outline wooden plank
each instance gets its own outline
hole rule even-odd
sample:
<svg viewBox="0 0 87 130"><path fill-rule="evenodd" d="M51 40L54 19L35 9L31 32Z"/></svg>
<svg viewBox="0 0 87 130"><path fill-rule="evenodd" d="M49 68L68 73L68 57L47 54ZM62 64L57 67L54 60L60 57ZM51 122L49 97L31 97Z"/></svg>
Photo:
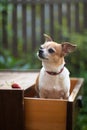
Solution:
<svg viewBox="0 0 87 130"><path fill-rule="evenodd" d="M36 79L38 75L37 71L36 73L34 72L0 72L0 89L11 89L11 84L13 83L17 83L22 87L20 88L25 90L31 86L33 86L35 83Z"/></svg>
<svg viewBox="0 0 87 130"><path fill-rule="evenodd" d="M67 27L70 34L71 31L71 3L67 3Z"/></svg>
<svg viewBox="0 0 87 130"><path fill-rule="evenodd" d="M7 49L8 47L8 39L7 26L7 20L8 16L7 11L7 5L6 4L2 6L4 6L4 9L2 11L2 41L3 45L2 43L3 47L3 48Z"/></svg>
<svg viewBox="0 0 87 130"><path fill-rule="evenodd" d="M67 102L67 112L66 125L66 130L73 130L73 102Z"/></svg>
<svg viewBox="0 0 87 130"><path fill-rule="evenodd" d="M0 130L24 130L24 118L23 111L24 113L23 108L23 91L21 90L0 90Z"/></svg>
<svg viewBox="0 0 87 130"><path fill-rule="evenodd" d="M41 12L40 13L41 17L40 15L41 19L41 44L44 43L44 39L43 35L45 32L45 17L44 10L45 6L46 5L42 4L40 6Z"/></svg>
<svg viewBox="0 0 87 130"><path fill-rule="evenodd" d="M58 5L58 23L59 25L58 36L59 39L62 39L62 28L61 30L62 24L62 4L60 2Z"/></svg>
<svg viewBox="0 0 87 130"><path fill-rule="evenodd" d="M31 38L32 36L32 50L34 51L36 47L36 6L37 5L33 4L31 6L31 21L32 33Z"/></svg>
<svg viewBox="0 0 87 130"><path fill-rule="evenodd" d="M75 3L75 31L78 32L80 31L80 26L79 15L80 17L79 12L79 3Z"/></svg>
<svg viewBox="0 0 87 130"><path fill-rule="evenodd" d="M66 130L66 117L67 111L66 113L67 109L67 102L65 101L59 100L55 100L41 99L37 98L39 99L33 98L24 98L24 106L25 110L24 108L25 113L24 111L25 115L25 130L39 129L40 130L59 130L57 129L62 130Z"/></svg>
<svg viewBox="0 0 87 130"><path fill-rule="evenodd" d="M58 21L61 26L62 24L62 4L58 4Z"/></svg>
<svg viewBox="0 0 87 130"><path fill-rule="evenodd" d="M76 119L78 116L78 112L79 114L80 107L78 103L78 96L83 96L80 94L82 94L81 90L82 90L83 79L78 79L78 81L76 85L73 87L75 87L69 98L69 100L67 106L67 113L70 113L68 114L67 115L67 123L66 127L67 125L66 129L69 130L74 130L76 123Z"/></svg>
<svg viewBox="0 0 87 130"><path fill-rule="evenodd" d="M59 3L64 3L68 2L66 3L75 2L73 3L78 2L82 2L82 1L86 3L87 1L87 0L72 0L74 1L66 0L50 0L52 1L48 0L35 0L37 1L33 0L25 0L25 2L30 4L34 3L38 4L39 3L52 3L50 4ZM20 0L16 0L18 1L14 1L15 4L16 3L21 4L23 2ZM13 3L14 2L11 0L8 0L8 3ZM3 2L3 0L0 1Z"/></svg>
<svg viewBox="0 0 87 130"><path fill-rule="evenodd" d="M68 101L72 102L72 101L74 101L80 89L80 90L83 84L84 80L83 78L77 78L77 82L76 81L75 82L73 81L75 83L76 82L75 86L74 86L73 91L71 92L71 95L69 97ZM74 84L73 84L74 85Z"/></svg>
<svg viewBox="0 0 87 130"><path fill-rule="evenodd" d="M26 12L27 8L26 7L26 3L22 5L22 32L23 40L22 38L23 42L23 52L25 52L26 54L27 50L27 33L26 29L27 27L26 16ZM23 1L24 1L25 0L23 0Z"/></svg>
<svg viewBox="0 0 87 130"><path fill-rule="evenodd" d="M17 4L14 4L13 6L12 19L12 29L13 33L12 31L13 35L12 48L12 53L16 58L18 55L18 44L17 35L18 37L17 33L18 35L17 30Z"/></svg>
<svg viewBox="0 0 87 130"><path fill-rule="evenodd" d="M25 88L24 95L24 97L38 97L38 93L37 95L35 88L35 83L33 86L29 86L26 90Z"/></svg>
<svg viewBox="0 0 87 130"><path fill-rule="evenodd" d="M71 87L72 91L70 96L69 97L67 104L67 119L66 126L66 130L74 130L74 127L76 123L75 121L77 120L75 120L78 115L77 115L79 111L78 112L79 108L77 100L78 102L78 95L82 94L80 92L82 88L83 82L84 81L83 78L71 78Z"/></svg>
<svg viewBox="0 0 87 130"><path fill-rule="evenodd" d="M50 34L53 38L54 36L54 8L53 4L49 4L49 11L50 21L49 25L50 24L49 26Z"/></svg>
<svg viewBox="0 0 87 130"><path fill-rule="evenodd" d="M87 29L87 1L86 4L84 1L83 3L83 25L84 29Z"/></svg>
<svg viewBox="0 0 87 130"><path fill-rule="evenodd" d="M71 94L78 81L78 79L76 78L71 78L70 81L71 86L70 89L70 94Z"/></svg>

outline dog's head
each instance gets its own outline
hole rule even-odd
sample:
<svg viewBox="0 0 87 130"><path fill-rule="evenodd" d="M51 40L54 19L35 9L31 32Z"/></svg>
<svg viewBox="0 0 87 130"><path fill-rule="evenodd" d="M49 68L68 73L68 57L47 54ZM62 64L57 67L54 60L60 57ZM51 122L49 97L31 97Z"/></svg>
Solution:
<svg viewBox="0 0 87 130"><path fill-rule="evenodd" d="M64 58L64 56L65 56L69 53L74 51L76 47L76 45L73 45L68 42L65 42L60 44L53 41L51 37L45 34L44 35L45 39L45 43L42 45L41 45L37 54L40 60L42 60L44 62L57 63L61 64L63 62Z"/></svg>

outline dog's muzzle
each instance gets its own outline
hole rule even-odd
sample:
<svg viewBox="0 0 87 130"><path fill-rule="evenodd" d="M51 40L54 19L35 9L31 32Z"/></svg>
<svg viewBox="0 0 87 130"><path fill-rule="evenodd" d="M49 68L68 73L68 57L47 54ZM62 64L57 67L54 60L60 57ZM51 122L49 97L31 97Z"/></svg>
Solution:
<svg viewBox="0 0 87 130"><path fill-rule="evenodd" d="M45 59L44 55L44 51L41 49L39 49L38 56L43 59Z"/></svg>

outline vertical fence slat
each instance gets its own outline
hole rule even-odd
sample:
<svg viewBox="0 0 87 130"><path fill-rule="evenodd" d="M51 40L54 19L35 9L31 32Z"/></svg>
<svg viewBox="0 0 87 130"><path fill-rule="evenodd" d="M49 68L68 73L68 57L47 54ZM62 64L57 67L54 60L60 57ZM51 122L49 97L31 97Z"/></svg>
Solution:
<svg viewBox="0 0 87 130"><path fill-rule="evenodd" d="M80 31L80 27L79 18L79 3L75 3L75 31L78 32Z"/></svg>
<svg viewBox="0 0 87 130"><path fill-rule="evenodd" d="M67 3L67 27L69 32L71 32L71 3Z"/></svg>
<svg viewBox="0 0 87 130"><path fill-rule="evenodd" d="M35 14L36 9L36 6L37 5L33 4L31 6L31 21L32 33L32 37L31 35L32 39L32 50L35 50L36 46L36 28L35 30L36 26L36 21L35 23L36 19L36 12Z"/></svg>
<svg viewBox="0 0 87 130"><path fill-rule="evenodd" d="M59 39L62 39L62 29L61 31L62 23L62 4L60 2L58 5L58 23L59 25L58 36Z"/></svg>
<svg viewBox="0 0 87 130"><path fill-rule="evenodd" d="M84 29L87 29L87 2L83 2L83 25Z"/></svg>
<svg viewBox="0 0 87 130"><path fill-rule="evenodd" d="M40 5L41 7L41 43L45 42L44 41L44 39L43 35L45 32L45 20L44 7L46 5L42 4Z"/></svg>
<svg viewBox="0 0 87 130"><path fill-rule="evenodd" d="M19 56L18 55L18 47L17 34L17 4L14 3L13 7L12 18L12 27L13 35L12 48L12 52L15 57Z"/></svg>
<svg viewBox="0 0 87 130"><path fill-rule="evenodd" d="M54 13L53 4L49 4L49 7L50 11L49 9L50 17L50 27L49 25L50 34L53 38L54 36L54 18L53 11Z"/></svg>
<svg viewBox="0 0 87 130"><path fill-rule="evenodd" d="M8 39L7 26L7 17L8 19L7 12L7 6L6 5L2 5L6 7L3 7L6 9L3 9L2 14L2 42L3 48L7 49L8 47Z"/></svg>
<svg viewBox="0 0 87 130"><path fill-rule="evenodd" d="M27 52L27 38L26 25L27 27L26 23L27 25L26 20L26 4L23 4L22 7L22 31L23 39L22 37L23 41L23 52ZM23 0L23 1L24 1L25 0Z"/></svg>

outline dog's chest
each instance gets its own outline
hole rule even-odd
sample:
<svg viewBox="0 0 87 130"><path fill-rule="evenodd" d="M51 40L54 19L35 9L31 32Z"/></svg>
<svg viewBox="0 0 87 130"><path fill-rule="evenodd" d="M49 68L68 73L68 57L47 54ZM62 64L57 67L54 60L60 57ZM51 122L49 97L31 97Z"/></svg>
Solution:
<svg viewBox="0 0 87 130"><path fill-rule="evenodd" d="M58 77L59 76L54 76L50 75L45 72L43 73L41 72L39 80L39 89L43 88L44 86L44 89L49 89L47 90L52 89L57 89L58 88L59 90L60 86L60 82L61 83Z"/></svg>
<svg viewBox="0 0 87 130"><path fill-rule="evenodd" d="M64 81L65 79L59 75L53 76L54 75L49 75L46 71L45 72L43 68L40 73L39 81L39 85L40 97L43 97L50 98L48 97L53 98L58 98L63 97L67 88L65 88L65 82Z"/></svg>

